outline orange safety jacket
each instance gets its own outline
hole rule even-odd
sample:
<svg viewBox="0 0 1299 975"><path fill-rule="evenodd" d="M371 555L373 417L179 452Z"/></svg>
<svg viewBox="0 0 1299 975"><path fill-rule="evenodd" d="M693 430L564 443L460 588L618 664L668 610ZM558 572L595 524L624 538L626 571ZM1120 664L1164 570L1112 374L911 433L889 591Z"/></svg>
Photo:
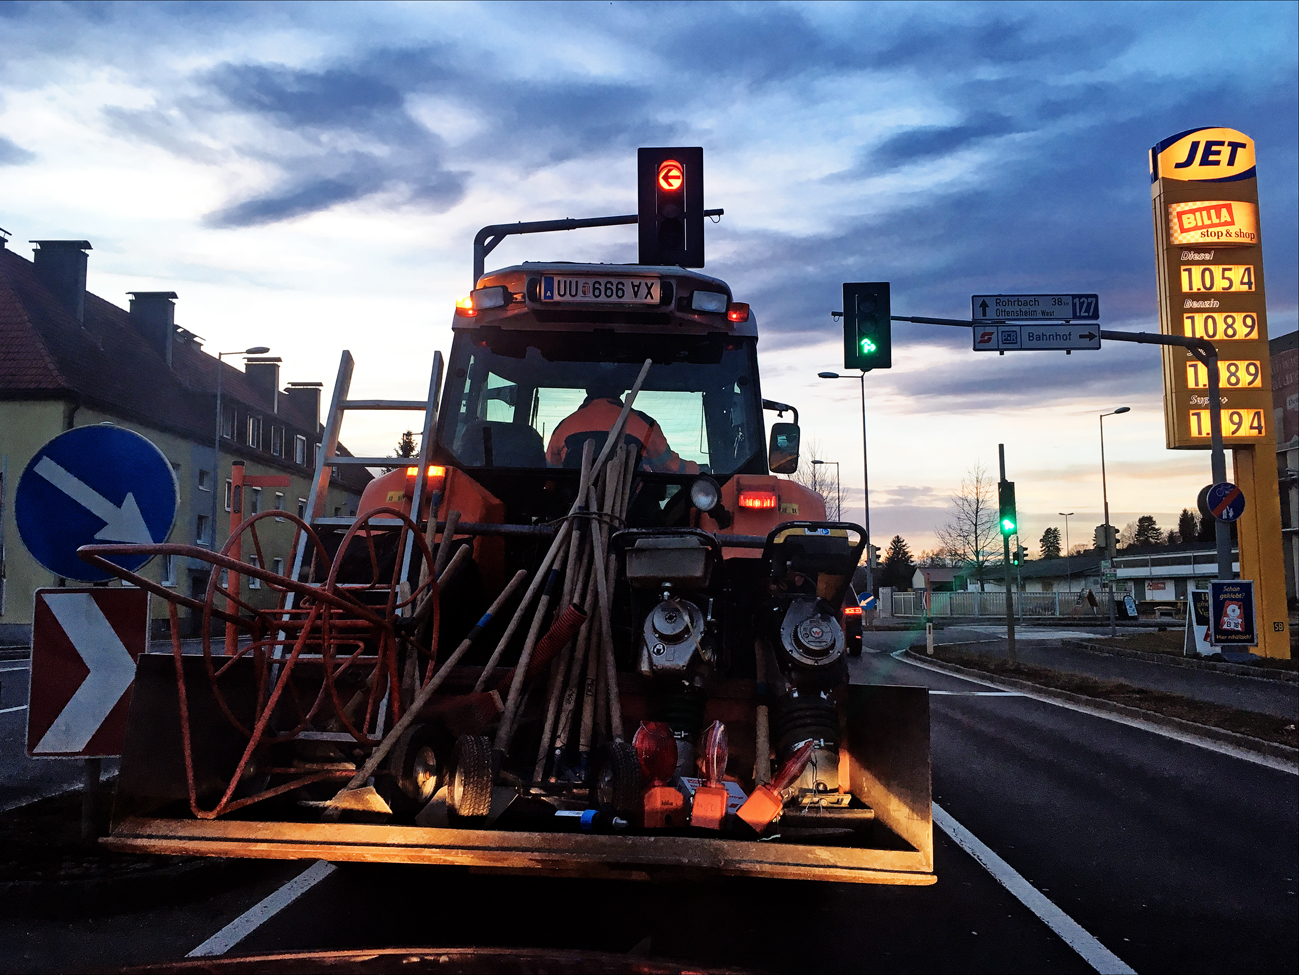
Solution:
<svg viewBox="0 0 1299 975"><path fill-rule="evenodd" d="M620 401L610 398L588 399L580 407L557 426L551 436L547 451L547 462L552 466L564 466L570 446L580 450L581 439L570 441L583 435L606 434L614 426L623 407ZM624 433L624 441L630 443L640 451L643 468L657 472L695 474L699 469L696 463L684 460L670 448L657 422L646 414L633 409L628 418ZM596 437L596 450L603 446L603 438Z"/></svg>

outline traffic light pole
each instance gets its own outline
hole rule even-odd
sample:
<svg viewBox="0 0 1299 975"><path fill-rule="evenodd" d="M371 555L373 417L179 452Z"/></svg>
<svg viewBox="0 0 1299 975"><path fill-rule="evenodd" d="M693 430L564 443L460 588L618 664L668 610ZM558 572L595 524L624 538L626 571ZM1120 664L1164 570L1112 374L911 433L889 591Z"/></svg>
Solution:
<svg viewBox="0 0 1299 975"><path fill-rule="evenodd" d="M1003 542L1005 589L1005 602L1007 633L1007 649L1008 659L1012 661L1016 660L1016 652L1014 606L1014 596L1012 588L1013 579L1010 552L1010 536L1002 531ZM1004 451L1004 444L999 444L999 457L1000 479L1003 483L1007 480Z"/></svg>

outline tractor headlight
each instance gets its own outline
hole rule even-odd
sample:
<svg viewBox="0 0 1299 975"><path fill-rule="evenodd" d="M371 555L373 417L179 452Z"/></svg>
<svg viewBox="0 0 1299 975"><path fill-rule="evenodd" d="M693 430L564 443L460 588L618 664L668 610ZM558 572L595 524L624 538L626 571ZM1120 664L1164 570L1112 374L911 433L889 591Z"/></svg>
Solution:
<svg viewBox="0 0 1299 975"><path fill-rule="evenodd" d="M720 500L720 486L709 476L699 476L692 483L690 489L690 496L693 506L702 512L708 512L717 506Z"/></svg>

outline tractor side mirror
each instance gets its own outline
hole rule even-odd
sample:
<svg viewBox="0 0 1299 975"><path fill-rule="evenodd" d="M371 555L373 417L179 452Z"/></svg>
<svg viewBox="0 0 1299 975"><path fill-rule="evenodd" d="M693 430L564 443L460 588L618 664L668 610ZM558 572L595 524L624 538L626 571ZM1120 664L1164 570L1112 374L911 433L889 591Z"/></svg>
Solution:
<svg viewBox="0 0 1299 975"><path fill-rule="evenodd" d="M783 474L792 474L797 470L799 458L800 428L796 423L777 422L772 424L769 445L769 468L772 473Z"/></svg>

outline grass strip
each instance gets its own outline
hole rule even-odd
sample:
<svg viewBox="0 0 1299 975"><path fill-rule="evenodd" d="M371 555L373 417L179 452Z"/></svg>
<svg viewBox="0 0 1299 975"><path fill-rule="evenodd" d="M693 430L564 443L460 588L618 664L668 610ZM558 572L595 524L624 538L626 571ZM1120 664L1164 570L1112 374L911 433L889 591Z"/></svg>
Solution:
<svg viewBox="0 0 1299 975"><path fill-rule="evenodd" d="M1066 671L1059 671L983 654L968 652L946 646L936 646L934 652L934 659L990 674L1018 679L1051 688L1111 702L1292 747L1299 747L1299 734L1294 721L1209 702L1199 701L1164 691L1151 690L1118 681L1104 680Z"/></svg>

